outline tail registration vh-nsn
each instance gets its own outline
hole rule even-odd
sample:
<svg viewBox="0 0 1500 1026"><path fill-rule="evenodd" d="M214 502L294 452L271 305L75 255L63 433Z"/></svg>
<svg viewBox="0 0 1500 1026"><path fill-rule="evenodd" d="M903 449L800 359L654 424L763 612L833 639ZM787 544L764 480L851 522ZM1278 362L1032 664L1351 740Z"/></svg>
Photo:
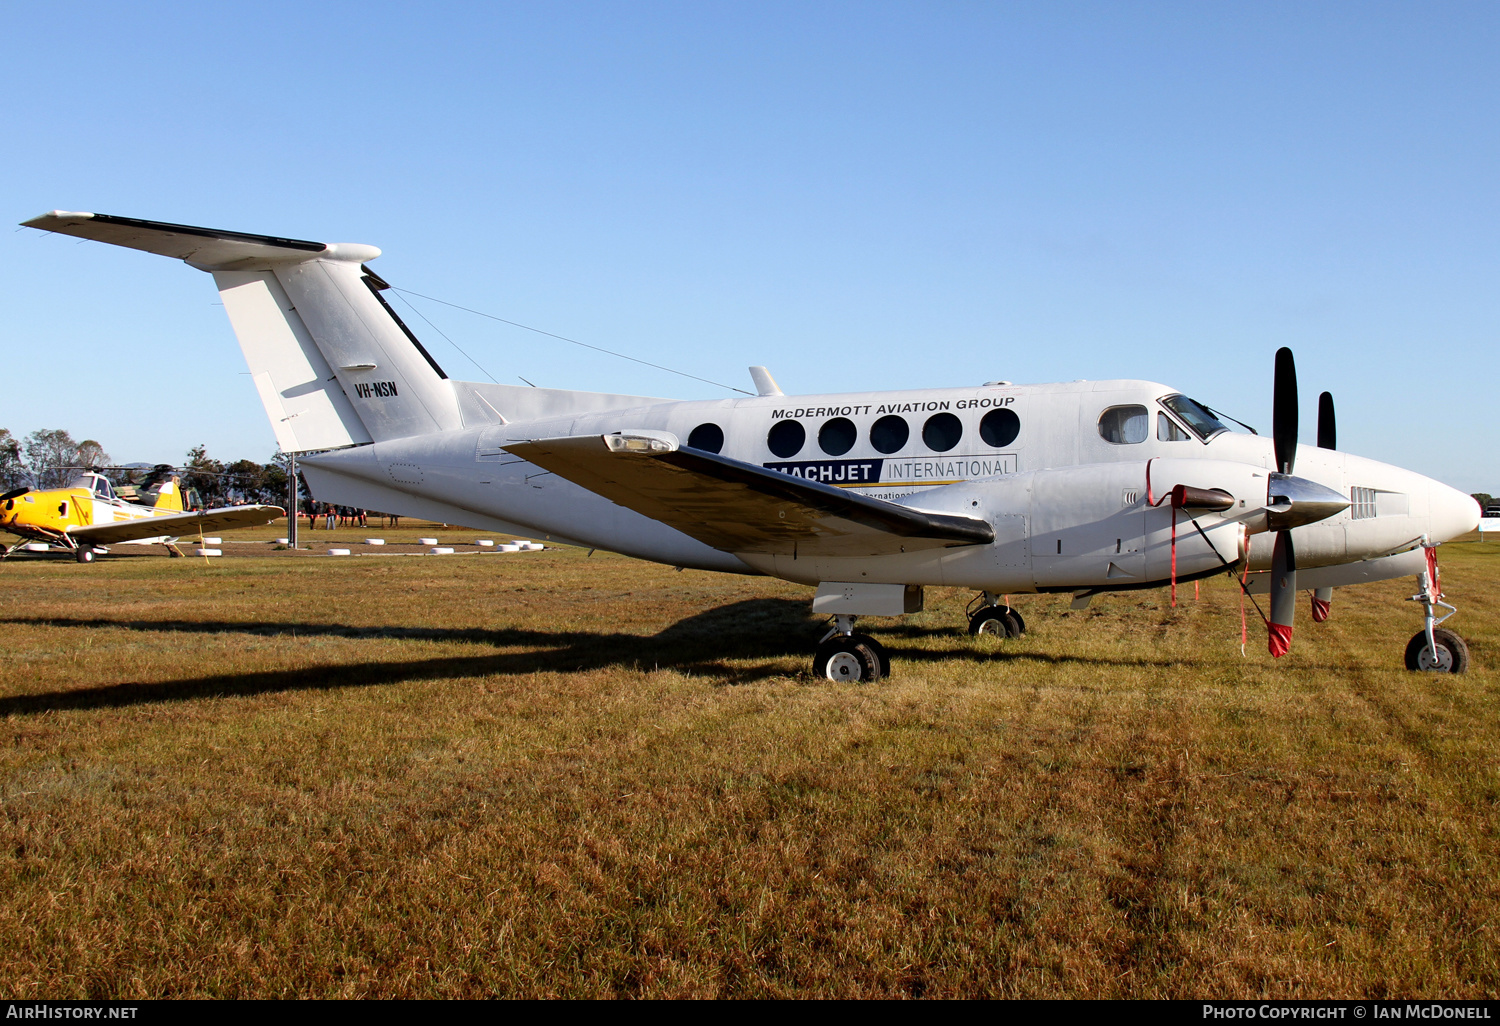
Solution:
<svg viewBox="0 0 1500 1026"><path fill-rule="evenodd" d="M813 610L831 615L832 627L815 651L815 671L834 680L871 680L891 672L883 645L855 629L855 617L918 612L926 585L975 589L971 632L1019 634L1025 623L1002 595L1069 591L1079 607L1099 592L1161 587L1231 573L1252 593L1269 593L1269 648L1280 656L1290 645L1297 588L1310 591L1314 621L1327 618L1334 587L1415 575L1427 620L1407 646L1408 667L1460 673L1469 660L1464 642L1441 624L1435 546L1476 528L1481 512L1471 497L1419 474L1335 450L1332 399L1322 396L1316 446L1298 445L1296 376L1290 350L1276 354L1272 438L1231 430L1211 408L1159 383L1127 380L1021 385L995 380L970 387L788 397L763 367L750 368L758 396L694 402L451 380L381 296L388 285L366 266L381 252L368 245L319 243L85 213L52 212L23 223L30 227L170 256L212 274L281 448L298 454L308 485L319 500L601 548L675 566L777 577L814 586Z"/></svg>

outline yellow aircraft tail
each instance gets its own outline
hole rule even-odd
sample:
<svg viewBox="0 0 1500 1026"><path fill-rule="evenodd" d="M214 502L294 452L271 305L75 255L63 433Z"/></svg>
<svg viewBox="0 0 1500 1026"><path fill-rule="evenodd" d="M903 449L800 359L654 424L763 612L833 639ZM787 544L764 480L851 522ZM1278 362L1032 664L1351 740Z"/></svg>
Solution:
<svg viewBox="0 0 1500 1026"><path fill-rule="evenodd" d="M182 499L182 491L179 477L174 475L161 483L159 487L154 505L154 509L166 512L184 512L185 508Z"/></svg>

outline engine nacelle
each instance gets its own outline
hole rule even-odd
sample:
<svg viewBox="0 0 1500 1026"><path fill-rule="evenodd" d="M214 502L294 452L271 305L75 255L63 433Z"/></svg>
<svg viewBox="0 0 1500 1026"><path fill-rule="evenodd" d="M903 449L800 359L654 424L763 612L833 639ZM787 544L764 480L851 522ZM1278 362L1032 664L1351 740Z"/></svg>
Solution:
<svg viewBox="0 0 1500 1026"><path fill-rule="evenodd" d="M996 527L995 545L952 550L943 558L944 584L994 589L998 580L1017 590L1122 589L1160 585L1173 577L1174 521L1177 578L1189 578L1227 569L1242 560L1247 541L1246 521L1263 516L1268 470L1223 460L1157 460L1146 462L1096 464L1019 474L923 493L922 508L983 515ZM1174 509L1171 493L1183 484L1189 505Z"/></svg>

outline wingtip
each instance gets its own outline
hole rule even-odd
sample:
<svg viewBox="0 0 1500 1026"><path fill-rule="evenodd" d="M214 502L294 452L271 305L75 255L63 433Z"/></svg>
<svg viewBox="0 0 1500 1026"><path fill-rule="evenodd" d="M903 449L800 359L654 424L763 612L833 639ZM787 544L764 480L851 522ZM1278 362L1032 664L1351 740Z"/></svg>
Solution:
<svg viewBox="0 0 1500 1026"><path fill-rule="evenodd" d="M50 221L63 220L86 220L94 218L95 214L91 212L82 212L58 210L52 210L21 223L22 226L39 227Z"/></svg>

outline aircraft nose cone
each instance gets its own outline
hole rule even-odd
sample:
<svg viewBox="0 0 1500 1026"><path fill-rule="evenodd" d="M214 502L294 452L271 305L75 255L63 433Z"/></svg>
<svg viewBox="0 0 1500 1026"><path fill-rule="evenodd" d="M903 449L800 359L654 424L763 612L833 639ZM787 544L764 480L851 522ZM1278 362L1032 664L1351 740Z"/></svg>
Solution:
<svg viewBox="0 0 1500 1026"><path fill-rule="evenodd" d="M1477 529L1482 512L1476 500L1469 495L1447 486L1434 482L1430 491L1430 504L1431 534L1434 541L1446 541Z"/></svg>

